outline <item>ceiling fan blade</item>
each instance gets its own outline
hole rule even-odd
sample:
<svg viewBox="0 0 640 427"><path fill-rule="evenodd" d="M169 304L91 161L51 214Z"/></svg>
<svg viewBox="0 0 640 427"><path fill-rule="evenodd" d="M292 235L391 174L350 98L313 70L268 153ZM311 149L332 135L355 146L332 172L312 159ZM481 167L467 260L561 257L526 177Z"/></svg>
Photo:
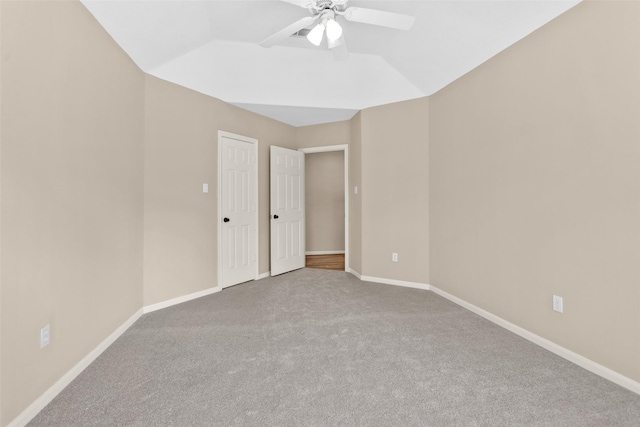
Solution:
<svg viewBox="0 0 640 427"><path fill-rule="evenodd" d="M301 19L293 23L272 35L266 39L259 43L261 47L269 48L283 41L288 37L304 28L308 27L314 24L317 20L319 16L309 16Z"/></svg>
<svg viewBox="0 0 640 427"><path fill-rule="evenodd" d="M315 1L311 0L280 0L282 1L305 8L309 8L315 5Z"/></svg>
<svg viewBox="0 0 640 427"><path fill-rule="evenodd" d="M344 40L344 36L341 36L340 38L334 41L328 40L328 48L332 50L333 55L335 61L339 61L346 60L349 55L346 44Z"/></svg>
<svg viewBox="0 0 640 427"><path fill-rule="evenodd" d="M365 8L353 7L349 7L344 11L343 16L350 21L363 23L381 26L403 30L409 30L413 25L415 18L412 16Z"/></svg>

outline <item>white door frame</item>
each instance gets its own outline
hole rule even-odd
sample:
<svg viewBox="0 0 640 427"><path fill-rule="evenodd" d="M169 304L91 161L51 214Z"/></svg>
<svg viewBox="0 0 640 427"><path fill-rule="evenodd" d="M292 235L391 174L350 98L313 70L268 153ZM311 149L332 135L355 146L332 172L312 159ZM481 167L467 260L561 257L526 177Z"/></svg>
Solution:
<svg viewBox="0 0 640 427"><path fill-rule="evenodd" d="M222 289L222 215L221 211L222 181L222 138L226 137L255 145L255 152L256 160L254 163L255 188L254 195L254 201L256 208L252 220L252 225L254 225L256 230L255 237L256 258L254 280L259 277L259 226L258 215L259 209L258 162L259 148L257 139L219 130L218 131L218 143L217 182L217 253L217 288Z"/></svg>
<svg viewBox="0 0 640 427"><path fill-rule="evenodd" d="M341 144L339 145L334 145L303 148L298 150L304 153L308 154L340 151L344 151L344 183L345 205L345 271L349 271L350 266L349 261L349 171L348 144Z"/></svg>

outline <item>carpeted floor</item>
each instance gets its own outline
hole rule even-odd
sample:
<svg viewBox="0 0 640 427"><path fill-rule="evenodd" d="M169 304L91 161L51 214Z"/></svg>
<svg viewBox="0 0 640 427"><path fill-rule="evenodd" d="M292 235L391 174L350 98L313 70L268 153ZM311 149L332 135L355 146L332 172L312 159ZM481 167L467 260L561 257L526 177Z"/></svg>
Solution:
<svg viewBox="0 0 640 427"><path fill-rule="evenodd" d="M640 426L640 397L562 359L428 291L361 282L345 272L305 269L295 272L229 288L216 294L143 316L28 425L33 426L340 426Z"/></svg>

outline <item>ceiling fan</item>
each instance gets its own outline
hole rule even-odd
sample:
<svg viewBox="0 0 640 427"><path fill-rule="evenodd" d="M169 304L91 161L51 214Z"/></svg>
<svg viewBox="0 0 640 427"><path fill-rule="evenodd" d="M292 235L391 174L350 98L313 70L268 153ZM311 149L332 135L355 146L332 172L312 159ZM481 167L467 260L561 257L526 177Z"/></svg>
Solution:
<svg viewBox="0 0 640 427"><path fill-rule="evenodd" d="M342 34L342 28L335 18L341 16L348 21L376 25L395 29L408 30L413 26L415 18L411 16L373 9L346 6L348 0L280 0L285 2L309 9L311 16L304 17L282 29L261 42L260 46L268 48L277 44L294 34L303 34L302 30L307 29L306 34L307 39L315 46L320 46L326 32L328 49L333 49L337 59L341 59L347 56L346 46Z"/></svg>

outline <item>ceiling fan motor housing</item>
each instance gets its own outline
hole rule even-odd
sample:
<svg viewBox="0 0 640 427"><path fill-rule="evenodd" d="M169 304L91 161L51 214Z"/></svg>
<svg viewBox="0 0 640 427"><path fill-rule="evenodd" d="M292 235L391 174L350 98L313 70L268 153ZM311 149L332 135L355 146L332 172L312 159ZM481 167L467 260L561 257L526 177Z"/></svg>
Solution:
<svg viewBox="0 0 640 427"><path fill-rule="evenodd" d="M319 14L326 10L340 11L341 12L346 9L346 4L348 0L315 0L314 4L310 4L310 11L315 14Z"/></svg>
<svg viewBox="0 0 640 427"><path fill-rule="evenodd" d="M342 28L336 21L337 14L348 21L374 25L403 30L410 30L414 22L415 17L381 10L357 7L346 7L348 0L280 0L309 9L311 16L304 17L294 22L261 42L260 46L269 48L294 35L299 36L302 30L309 30L307 37L312 44L319 46L326 31L330 50L340 45L344 51L345 45L342 39Z"/></svg>

